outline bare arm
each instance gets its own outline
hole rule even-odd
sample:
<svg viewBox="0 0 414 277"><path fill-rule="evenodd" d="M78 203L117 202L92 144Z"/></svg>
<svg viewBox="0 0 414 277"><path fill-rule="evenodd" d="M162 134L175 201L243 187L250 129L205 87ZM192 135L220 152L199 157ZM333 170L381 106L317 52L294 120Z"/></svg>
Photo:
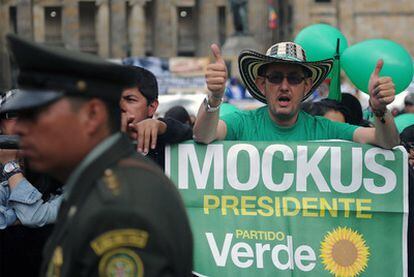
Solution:
<svg viewBox="0 0 414 277"><path fill-rule="evenodd" d="M200 107L198 112L196 121L193 130L193 136L195 141L207 144L215 140L225 139L227 131L226 125L223 121L219 120L219 110L207 112L207 104L203 102ZM215 62L208 65L206 75L206 81L209 92L207 103L211 107L218 107L221 103L225 88L225 84L227 77L227 69L219 48L215 43L210 47L215 58Z"/></svg>
<svg viewBox="0 0 414 277"><path fill-rule="evenodd" d="M207 112L204 104L201 104L198 112L196 121L194 125L193 133L193 137L196 142L204 143L207 144L215 140L221 140L225 138L227 133L227 128L225 122L219 119L219 111L213 112Z"/></svg>
<svg viewBox="0 0 414 277"><path fill-rule="evenodd" d="M375 145L387 149L391 149L395 146L399 144L399 138L397 130L394 121L393 117L389 111L384 116L385 123L382 123L380 119L376 118L375 121L375 128L371 128L361 127L357 129L354 133L353 138L354 141L360 143L365 143Z"/></svg>
<svg viewBox="0 0 414 277"><path fill-rule="evenodd" d="M400 141L398 132L392 115L387 111L386 106L394 100L395 96L395 85L390 77L380 77L379 74L383 65L383 60L378 60L376 67L371 75L368 88L369 88L370 97L369 101L372 109L375 115L375 128L358 128L354 134L354 141L361 143L369 143L383 148L390 149L399 144Z"/></svg>

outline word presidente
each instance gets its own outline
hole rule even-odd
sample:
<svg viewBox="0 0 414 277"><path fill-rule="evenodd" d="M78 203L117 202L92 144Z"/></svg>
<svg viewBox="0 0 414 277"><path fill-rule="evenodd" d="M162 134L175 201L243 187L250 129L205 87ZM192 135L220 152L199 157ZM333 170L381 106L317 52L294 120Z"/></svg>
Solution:
<svg viewBox="0 0 414 277"><path fill-rule="evenodd" d="M203 210L204 214L210 214L210 212L215 210L224 216L228 214L247 216L261 216L268 217L272 216L279 217L295 216L300 215L304 217L326 217L324 216L336 217L340 216L347 218L355 214L355 218L368 219L372 218L371 208L372 199L336 198L327 199L323 198L311 197L295 198L297 197L276 197L272 198L268 196L245 196L223 195L219 196L213 195L203 195Z"/></svg>
<svg viewBox="0 0 414 277"><path fill-rule="evenodd" d="M378 148L370 148L364 154L361 147L356 147L320 146L311 154L308 145L297 145L296 151L287 145L281 144L274 144L267 146L261 154L255 145L241 143L231 146L225 154L223 144L213 144L206 146L206 151L203 157L196 153L195 146L191 144L179 144L178 149L178 161L179 165L177 182L179 190L189 189L191 172L197 189L206 189L208 184L216 190L222 190L226 182L232 188L239 191L247 191L255 189L260 182L269 190L275 192L288 191L294 183L296 191L303 192L308 191L308 177L312 177L317 188L321 192L354 193L362 187L367 191L373 194L386 194L391 192L395 189L397 182L397 175L390 169L376 160L395 161L396 157L394 152ZM342 180L342 160L346 161L351 179L346 185ZM247 180L240 181L238 164L248 165L242 174L249 176ZM320 162L325 160L324 174L328 173L329 177L325 177L320 168ZM363 168L367 170L369 177L363 177ZM285 162L294 163L291 167L286 167ZM273 180L278 176L282 180L277 183ZM212 181L208 182L210 173L212 177ZM201 167L199 160L203 162ZM226 167L226 173L222 169ZM277 153L278 159L274 158ZM346 158L342 159L343 154Z"/></svg>

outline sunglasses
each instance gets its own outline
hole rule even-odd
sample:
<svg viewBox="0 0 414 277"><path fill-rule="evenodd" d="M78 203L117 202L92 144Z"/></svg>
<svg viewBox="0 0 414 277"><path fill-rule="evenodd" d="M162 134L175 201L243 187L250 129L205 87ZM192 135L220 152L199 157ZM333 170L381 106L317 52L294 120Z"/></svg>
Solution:
<svg viewBox="0 0 414 277"><path fill-rule="evenodd" d="M305 78L305 77L300 75L296 73L286 74L284 74L280 72L272 72L271 74L264 76L270 83L275 84L280 84L283 82L284 78L286 78L289 84L292 85L297 85L301 83Z"/></svg>

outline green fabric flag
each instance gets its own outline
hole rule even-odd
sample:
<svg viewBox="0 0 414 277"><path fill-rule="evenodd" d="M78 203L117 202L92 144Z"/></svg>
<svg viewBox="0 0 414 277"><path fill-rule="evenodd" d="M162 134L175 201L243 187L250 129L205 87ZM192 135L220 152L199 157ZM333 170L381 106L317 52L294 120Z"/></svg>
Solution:
<svg viewBox="0 0 414 277"><path fill-rule="evenodd" d="M329 73L329 78L331 78L330 88L328 98L336 101L341 102L342 98L341 90L340 85L340 71L341 73L340 60L339 47L340 41L341 40L337 39L337 48L336 53L334 57L334 61L332 70L330 74Z"/></svg>

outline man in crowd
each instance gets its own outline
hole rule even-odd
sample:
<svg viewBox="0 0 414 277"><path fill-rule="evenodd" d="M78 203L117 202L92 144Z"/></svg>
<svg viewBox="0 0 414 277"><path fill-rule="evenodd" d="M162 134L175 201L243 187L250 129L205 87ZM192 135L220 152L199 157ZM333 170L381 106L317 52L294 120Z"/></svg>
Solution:
<svg viewBox="0 0 414 277"><path fill-rule="evenodd" d="M130 68L106 62L93 56L40 46L13 35L8 35L9 46L19 69L18 83L21 89L19 95L6 103L1 112L18 112L15 131L21 138L21 151L33 169L50 174L65 184L65 194L54 230L45 249L41 276L102 276L117 275L146 276L191 276L192 262L192 235L182 202L175 187L156 166L142 156L137 155L128 138L119 132L121 126L119 102L122 90L133 85L135 76Z"/></svg>
<svg viewBox="0 0 414 277"><path fill-rule="evenodd" d="M180 122L172 118L164 118L154 119L152 118L156 111L158 106L158 86L157 81L153 73L141 67L131 66L131 70L135 73L135 81L134 86L128 88L123 91L120 103L122 116L122 131L127 133L130 138L137 141L137 151L146 155L159 164L164 169L164 154L165 145L177 143L187 140L192 139L192 128L188 125Z"/></svg>
<svg viewBox="0 0 414 277"><path fill-rule="evenodd" d="M40 268L42 250L53 228L52 222L56 220L58 207L62 198L60 193L59 184L44 174L33 173L18 155L20 151L16 150L18 142L17 138L14 134L14 128L17 118L14 113L5 113L0 116L1 141L0 146L0 161L2 170L0 188L0 230L0 245L0 276L30 276L39 272ZM4 93L1 99L0 110L5 103L16 95L17 89Z"/></svg>
<svg viewBox="0 0 414 277"><path fill-rule="evenodd" d="M244 50L239 57L239 66L240 74L248 90L256 99L268 105L253 111L231 113L219 119L219 108L222 101L227 75L226 67L218 46L213 44L211 48L216 61L208 66L206 76L206 81L209 93L199 110L196 122L193 131L195 140L204 143L209 143L217 139L236 140L303 140L336 139L352 140L356 142L373 144L385 148L391 148L399 144L399 139L393 116L387 111L386 106L394 100L395 92L394 85L390 77L380 77L379 74L383 65L383 61L379 60L369 80L370 105L375 115L375 128L366 128L332 121L319 117L313 117L300 110L300 103L307 98L318 85L326 78L332 67L332 59L307 63L305 52L299 45L292 42L281 42L270 47L265 55L251 50Z"/></svg>

